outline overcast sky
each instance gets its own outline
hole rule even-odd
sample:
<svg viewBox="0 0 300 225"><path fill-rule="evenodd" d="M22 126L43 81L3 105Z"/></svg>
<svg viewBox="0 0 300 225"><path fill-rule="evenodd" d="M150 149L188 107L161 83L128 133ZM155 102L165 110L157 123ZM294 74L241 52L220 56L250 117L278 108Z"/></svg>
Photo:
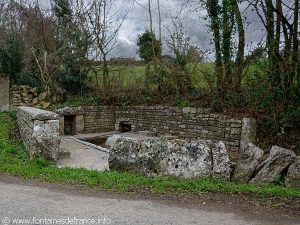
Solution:
<svg viewBox="0 0 300 225"><path fill-rule="evenodd" d="M182 8L183 0L161 0L161 8L163 31L163 35L164 39L168 37L167 29L172 29L172 19L175 18L183 23L185 29L192 42L196 44L203 51L214 49L211 43L211 35L207 25L207 21L205 20L206 10L199 8L197 11L193 10L188 6ZM137 57L137 49L136 44L138 35L142 33L147 29L149 29L149 18L147 8L147 0L136 0L137 3L131 6L128 14L119 33L119 46L113 53L112 57ZM260 24L256 14L250 10L245 10L247 6L242 4L240 7L245 18L247 18L246 29L246 33L247 47L246 52L248 52L261 41L263 36L261 23ZM152 0L153 3L152 10L155 31L158 35L158 12L156 2L156 0ZM132 0L114 0L117 6L128 10L128 2L132 2ZM50 0L38 0L43 7L50 7ZM213 53L208 53L207 55L208 59L213 59ZM166 46L164 44L165 52L167 52Z"/></svg>

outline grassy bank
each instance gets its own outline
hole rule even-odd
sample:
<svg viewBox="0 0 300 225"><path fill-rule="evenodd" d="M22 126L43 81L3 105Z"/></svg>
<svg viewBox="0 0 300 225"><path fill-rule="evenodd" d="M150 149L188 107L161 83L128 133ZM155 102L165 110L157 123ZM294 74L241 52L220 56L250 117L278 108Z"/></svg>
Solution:
<svg viewBox="0 0 300 225"><path fill-rule="evenodd" d="M129 173L88 171L84 169L58 168L54 165L41 159L30 160L23 146L16 136L15 127L15 115L7 113L0 113L0 173L18 176L28 179L37 179L43 181L55 183L74 184L78 184L83 185L121 192L139 192L147 189L150 193L169 194L182 194L187 193L196 195L203 192L213 191L217 191L229 193L244 193L268 196L278 196L285 197L300 198L300 189L295 189L285 188L281 186L271 185L265 185L259 186L251 184L238 184L208 179L187 180L171 177L150 178L135 174Z"/></svg>

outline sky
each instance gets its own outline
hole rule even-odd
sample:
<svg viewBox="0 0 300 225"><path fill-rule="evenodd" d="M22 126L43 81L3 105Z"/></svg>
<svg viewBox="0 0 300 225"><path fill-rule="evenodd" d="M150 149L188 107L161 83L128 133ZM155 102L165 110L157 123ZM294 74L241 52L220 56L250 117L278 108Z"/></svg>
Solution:
<svg viewBox="0 0 300 225"><path fill-rule="evenodd" d="M196 45L202 52L206 52L205 56L207 60L213 60L214 56L213 55L212 37L207 25L208 21L205 20L206 12L202 7L196 9L188 4L183 7L183 0L160 0L161 7L163 35L164 40L168 39L170 30L172 30L172 20L180 21L183 25L187 36L189 36L192 43ZM118 46L109 57L125 57L138 58L137 53L137 41L138 35L142 34L147 29L149 29L149 17L147 9L148 0L135 0L135 3L129 7L128 3L134 0L115 0L116 7L125 13L125 10L129 8L129 11L119 32L118 39ZM256 13L248 9L246 5L240 5L240 8L245 18L247 18L246 29L246 53L249 53L259 43L260 43L263 37L262 27L256 14ZM157 2L156 0L152 0L152 10L154 30L158 36L158 17ZM43 7L48 8L50 7L50 0L39 0L39 2ZM169 54L166 44L164 44L164 53Z"/></svg>

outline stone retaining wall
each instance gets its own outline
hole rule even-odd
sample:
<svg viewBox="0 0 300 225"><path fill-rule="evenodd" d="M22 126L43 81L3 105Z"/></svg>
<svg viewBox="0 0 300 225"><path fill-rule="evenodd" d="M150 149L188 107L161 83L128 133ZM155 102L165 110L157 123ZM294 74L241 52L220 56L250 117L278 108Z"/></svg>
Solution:
<svg viewBox="0 0 300 225"><path fill-rule="evenodd" d="M116 107L106 106L85 106L84 108L83 106L84 114L84 132L87 133L93 133L100 132L111 131L115 130L115 122L116 124L115 113Z"/></svg>
<svg viewBox="0 0 300 225"><path fill-rule="evenodd" d="M180 138L201 139L216 141L223 141L228 149L232 152L237 152L241 147L244 148L245 144L254 141L256 128L255 120L247 118L233 118L226 116L212 113L210 108L185 108L175 107L153 106L121 106L117 107L99 106L89 106L84 108L84 114L85 132L98 132L109 131L117 129L120 123L130 124L133 131L144 131L146 130L159 135L172 135Z"/></svg>
<svg viewBox="0 0 300 225"><path fill-rule="evenodd" d="M46 93L44 92L39 94L37 90L37 88L33 88L27 85L11 85L10 89L9 90L10 100L10 104L11 108L16 108L20 106L26 106L38 108L42 109L46 109L49 107L50 103L46 101Z"/></svg>
<svg viewBox="0 0 300 225"><path fill-rule="evenodd" d="M20 133L24 144L31 158L37 157L41 157L48 160L52 160L57 161L59 154L60 137L59 136L59 115L52 112L42 110L34 108L28 107L19 107L18 109L17 120Z"/></svg>

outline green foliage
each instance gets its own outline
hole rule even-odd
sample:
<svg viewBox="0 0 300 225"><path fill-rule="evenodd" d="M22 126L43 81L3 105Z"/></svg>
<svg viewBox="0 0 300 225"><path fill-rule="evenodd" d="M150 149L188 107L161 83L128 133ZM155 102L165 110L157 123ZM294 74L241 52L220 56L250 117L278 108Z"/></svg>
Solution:
<svg viewBox="0 0 300 225"><path fill-rule="evenodd" d="M66 106L73 107L77 107L85 105L92 105L97 103L97 99L86 97L73 97L67 96L67 98L62 102L57 102L52 104L53 108L57 108L55 109L66 107Z"/></svg>
<svg viewBox="0 0 300 225"><path fill-rule="evenodd" d="M80 29L74 24L72 20L73 14L70 4L69 0L55 0L53 6L53 10L58 22L57 31L58 35L57 38L63 48L64 49L60 52L60 56L63 60L63 64L61 65L61 69L58 80L59 84L65 91L69 96L74 95L81 95L88 90L87 83L87 74L81 68L86 60L85 55L87 47L87 43L84 35Z"/></svg>
<svg viewBox="0 0 300 225"><path fill-rule="evenodd" d="M7 33L3 42L0 46L0 74L3 74L9 77L12 82L17 83L17 82L22 71L23 65L24 50L25 51L24 43L19 34L15 33Z"/></svg>
<svg viewBox="0 0 300 225"><path fill-rule="evenodd" d="M81 94L79 95L81 96L88 91L88 87L87 83L88 77L87 75L81 72L80 67L77 67L72 65L68 65L68 63L63 64L67 67L63 68L65 69L61 69L59 77L59 83L61 87L65 90L68 96L77 95Z"/></svg>
<svg viewBox="0 0 300 225"><path fill-rule="evenodd" d="M155 58L159 58L161 55L162 50L160 41L156 39L155 34L150 32L149 30L146 30L143 34L138 37L138 41L137 44L139 48L138 53L141 58L146 62L148 63L155 59Z"/></svg>

